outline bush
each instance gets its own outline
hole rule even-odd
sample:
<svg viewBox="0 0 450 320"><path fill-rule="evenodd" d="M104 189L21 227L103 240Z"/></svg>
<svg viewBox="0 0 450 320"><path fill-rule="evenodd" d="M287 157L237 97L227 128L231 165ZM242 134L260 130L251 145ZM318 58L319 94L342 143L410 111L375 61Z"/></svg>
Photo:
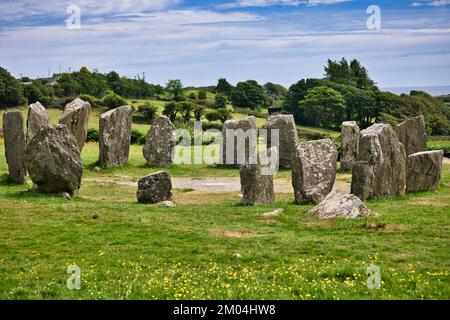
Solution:
<svg viewBox="0 0 450 320"><path fill-rule="evenodd" d="M224 110L227 106L228 100L226 96L222 94L217 94L215 98L215 102L214 106L216 109L220 109L224 108Z"/></svg>
<svg viewBox="0 0 450 320"><path fill-rule="evenodd" d="M107 95L103 98L103 105L104 105L110 109L119 108L117 107L123 106L128 104L126 100L117 94L112 93Z"/></svg>
<svg viewBox="0 0 450 320"><path fill-rule="evenodd" d="M216 110L207 110L205 113L205 118L210 122L212 122L220 120L220 115L218 111Z"/></svg>
<svg viewBox="0 0 450 320"><path fill-rule="evenodd" d="M99 140L99 133L97 129L90 128L92 129L88 129L87 135L86 142L98 142Z"/></svg>
<svg viewBox="0 0 450 320"><path fill-rule="evenodd" d="M139 131L135 129L132 129L131 132L131 144L135 144L140 145L145 144L145 135L143 134Z"/></svg>
<svg viewBox="0 0 450 320"><path fill-rule="evenodd" d="M81 99L87 102L89 102L92 108L98 108L102 106L102 101L93 96L91 96L86 94L82 94L78 97Z"/></svg>
<svg viewBox="0 0 450 320"><path fill-rule="evenodd" d="M156 116L158 109L155 105L152 104L147 102L143 104L138 107L138 112L140 112L143 116L146 121L151 122L156 118Z"/></svg>

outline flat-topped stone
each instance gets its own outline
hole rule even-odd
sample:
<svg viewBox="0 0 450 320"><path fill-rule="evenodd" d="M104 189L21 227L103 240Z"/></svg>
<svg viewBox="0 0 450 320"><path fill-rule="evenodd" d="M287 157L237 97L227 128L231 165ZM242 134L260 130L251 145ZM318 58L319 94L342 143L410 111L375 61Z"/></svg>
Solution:
<svg viewBox="0 0 450 320"><path fill-rule="evenodd" d="M441 149L436 151L427 151L415 153L408 156L406 178L406 191L411 192L424 191L437 189L439 186L441 175L443 159L443 152Z"/></svg>
<svg viewBox="0 0 450 320"><path fill-rule="evenodd" d="M411 154L427 150L427 136L426 131L425 120L422 115L417 117L407 120L394 127L400 141L404 145L405 151L407 156Z"/></svg>
<svg viewBox="0 0 450 320"><path fill-rule="evenodd" d="M296 126L293 115L273 115L268 118L264 127L264 129L268 130L267 135L267 148L272 148L270 147L275 146L279 149L280 165L281 167L290 168L294 153L296 147L299 142ZM278 137L279 141L278 145L272 142L272 130L278 130Z"/></svg>
<svg viewBox="0 0 450 320"><path fill-rule="evenodd" d="M138 184L137 199L139 203L143 203L156 204L166 201L171 201L173 196L172 191L172 186L171 177L168 173L164 172L156 172L158 173L151 174L139 180Z"/></svg>
<svg viewBox="0 0 450 320"><path fill-rule="evenodd" d="M229 166L239 167L239 166L247 163L256 157L257 134L256 117L249 117L245 119L233 119L225 121L222 131L222 146L221 150L222 158L222 164Z"/></svg>
<svg viewBox="0 0 450 320"><path fill-rule="evenodd" d="M359 139L360 129L355 121L347 121L342 123L341 130L341 146L340 169L343 171L347 171L351 170L356 160L358 151L359 143Z"/></svg>
<svg viewBox="0 0 450 320"><path fill-rule="evenodd" d="M146 142L143 148L143 153L144 157L147 161L148 165L162 168L168 167L173 163L175 146L176 143L174 133L175 126L173 124L167 116L161 116L155 119L147 135Z"/></svg>
<svg viewBox="0 0 450 320"><path fill-rule="evenodd" d="M27 172L24 160L24 155L26 144L24 130L24 118L22 112L5 112L3 115L3 130L6 161L8 165L8 179L16 183L22 184L26 183Z"/></svg>

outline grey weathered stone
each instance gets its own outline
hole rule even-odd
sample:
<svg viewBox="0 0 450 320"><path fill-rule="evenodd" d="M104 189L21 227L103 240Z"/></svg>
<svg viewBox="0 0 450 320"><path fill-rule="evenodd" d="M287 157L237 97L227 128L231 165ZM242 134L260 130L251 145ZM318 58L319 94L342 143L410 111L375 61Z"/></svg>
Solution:
<svg viewBox="0 0 450 320"><path fill-rule="evenodd" d="M139 203L145 203L156 204L165 201L172 201L172 187L171 178L169 174L165 172L158 172L147 176L139 180L138 184L137 199Z"/></svg>
<svg viewBox="0 0 450 320"><path fill-rule="evenodd" d="M372 215L371 211L370 211L360 199L354 195L350 194L345 194L337 190L334 190L326 196L326 198L322 201L315 207L306 214L318 216L322 219L343 218L350 218L367 217Z"/></svg>
<svg viewBox="0 0 450 320"><path fill-rule="evenodd" d="M397 134L400 141L405 147L406 156L415 153L427 150L427 137L426 132L425 121L423 116L419 116L405 121L393 128Z"/></svg>
<svg viewBox="0 0 450 320"><path fill-rule="evenodd" d="M238 167L251 161L250 159L256 157L257 134L256 117L249 117L245 119L233 119L225 121L222 131L222 143L221 152L223 165Z"/></svg>
<svg viewBox="0 0 450 320"><path fill-rule="evenodd" d="M3 128L6 163L7 161L9 171L8 176L10 180L23 185L26 181L27 173L24 158L24 153L26 145L24 130L24 120L22 112L5 112L3 115Z"/></svg>
<svg viewBox="0 0 450 320"><path fill-rule="evenodd" d="M271 212L267 212L260 215L263 217L276 217L280 215L284 212L284 209L282 208L278 208L280 209L277 209Z"/></svg>
<svg viewBox="0 0 450 320"><path fill-rule="evenodd" d="M243 204L248 205L253 205L272 204L275 199L273 180L273 174L264 171L264 167L269 167L269 165L264 165L261 157L266 157L271 156L276 159L278 158L277 149L274 147L268 150L258 153L257 159L254 164L245 164L240 167L240 172L241 192L243 196Z"/></svg>
<svg viewBox="0 0 450 320"><path fill-rule="evenodd" d="M173 131L175 128L173 124L167 116L159 116L153 123L147 135L146 142L143 148L143 155L149 165L157 167L169 167L173 162L175 145L176 143Z"/></svg>
<svg viewBox="0 0 450 320"><path fill-rule="evenodd" d="M131 140L132 108L129 106L122 106L101 114L99 121L99 146L100 154L99 159L102 166L107 167L122 166L128 163Z"/></svg>
<svg viewBox="0 0 450 320"><path fill-rule="evenodd" d="M354 163L356 161L359 144L359 139L360 129L355 121L347 121L342 123L341 130L341 146L340 169L343 171L347 171L351 170Z"/></svg>
<svg viewBox="0 0 450 320"><path fill-rule="evenodd" d="M170 201L163 201L158 203L157 202L156 206L161 207L173 208L177 206L176 205L174 202Z"/></svg>
<svg viewBox="0 0 450 320"><path fill-rule="evenodd" d="M77 194L81 184L82 174L82 165L79 148L75 139L70 133L65 125L54 125L40 130L28 144L25 151L25 162L30 176L34 184L34 190L45 193L60 194L65 192L71 195Z"/></svg>
<svg viewBox="0 0 450 320"><path fill-rule="evenodd" d="M443 157L443 153L442 149L437 151L431 151L414 153L408 156L406 176L406 191L411 192L431 190L437 189L440 183Z"/></svg>
<svg viewBox="0 0 450 320"><path fill-rule="evenodd" d="M27 125L27 142L31 141L32 138L43 128L49 126L49 120L50 120L48 112L45 108L40 102L33 103L35 104L30 104L28 108Z"/></svg>
<svg viewBox="0 0 450 320"><path fill-rule="evenodd" d="M297 203L307 203L311 202L318 203L323 200L332 189L336 178L336 169L338 153L334 144L330 139L319 140L299 143L294 154L294 160L291 162L292 166L292 184L294 188L295 199Z"/></svg>
<svg viewBox="0 0 450 320"><path fill-rule="evenodd" d="M269 117L266 122L264 129L268 129L267 136L267 148L272 147L272 137L271 130L275 129L279 129L279 147L278 145L280 160L280 167L290 168L293 157L296 147L299 142L298 135L293 115L275 115Z"/></svg>
<svg viewBox="0 0 450 320"><path fill-rule="evenodd" d="M60 119L59 123L64 125L68 128L70 133L75 137L78 146L81 152L86 141L88 128L88 123L91 110L91 105L87 102L77 98L65 106L64 112Z"/></svg>
<svg viewBox="0 0 450 320"><path fill-rule="evenodd" d="M398 139L396 134L393 129L389 124L376 124L360 132L359 149L356 163L353 165L351 192L363 200L374 198L384 198L404 195L406 179L405 177L406 163L406 158L404 146Z"/></svg>

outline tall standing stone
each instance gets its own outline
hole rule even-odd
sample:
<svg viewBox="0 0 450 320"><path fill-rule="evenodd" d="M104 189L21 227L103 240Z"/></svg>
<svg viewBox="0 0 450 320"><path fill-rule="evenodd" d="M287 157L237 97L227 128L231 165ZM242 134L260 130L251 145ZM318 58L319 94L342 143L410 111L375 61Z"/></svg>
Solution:
<svg viewBox="0 0 450 320"><path fill-rule="evenodd" d="M272 148L272 137L271 130L278 129L279 135L279 147L278 145L280 160L280 167L290 168L291 166L290 162L293 158L297 144L299 143L298 135L293 115L273 115L268 118L264 127L264 129L268 129L267 136L267 148Z"/></svg>
<svg viewBox="0 0 450 320"><path fill-rule="evenodd" d="M405 149L402 143L398 140L397 136L392 127L388 124L376 124L360 132L359 147L357 160L353 167L352 174L352 178L351 193L356 195L363 201L370 198L384 198L404 195L405 191L406 179L405 175L406 167L406 158Z"/></svg>
<svg viewBox="0 0 450 320"><path fill-rule="evenodd" d="M11 181L21 184L25 184L27 173L24 158L24 153L26 145L24 130L24 120L22 112L5 112L3 115L3 130L6 162L7 162L9 171L8 176Z"/></svg>
<svg viewBox="0 0 450 320"><path fill-rule="evenodd" d="M33 103L35 104L30 104L28 108L27 125L27 142L31 141L34 136L43 128L49 126L49 120L50 120L48 112L45 108L40 102Z"/></svg>
<svg viewBox="0 0 450 320"><path fill-rule="evenodd" d="M354 163L356 161L359 144L359 139L360 129L355 121L347 121L342 123L341 130L341 150L340 167L342 171L347 171L351 170Z"/></svg>
<svg viewBox="0 0 450 320"><path fill-rule="evenodd" d="M243 204L248 205L258 205L273 204L275 197L273 181L273 176L278 168L278 156L277 149L274 147L271 149L258 153L257 159L254 164L245 164L240 167L240 172L241 192L243 196ZM276 163L271 162L269 159L275 159ZM262 158L266 160L264 162Z"/></svg>
<svg viewBox="0 0 450 320"><path fill-rule="evenodd" d="M427 150L427 139L425 123L424 117L422 115L417 117L407 120L394 127L400 141L405 147L406 156L415 153Z"/></svg>
<svg viewBox="0 0 450 320"><path fill-rule="evenodd" d="M68 193L71 195L77 194L81 184L82 172L82 165L79 148L77 142L65 125L54 125L40 130L28 144L25 151L25 161L27 169L34 184L34 188L39 192L48 193Z"/></svg>
<svg viewBox="0 0 450 320"><path fill-rule="evenodd" d="M304 142L297 145L292 163L292 182L294 189L295 199L297 203L318 203L324 199L332 190L336 176L336 169L338 153L334 144L330 139L323 139L314 141Z"/></svg>
<svg viewBox="0 0 450 320"><path fill-rule="evenodd" d="M153 123L147 135L146 142L143 148L143 155L149 165L162 168L170 166L173 162L175 145L176 143L174 133L173 131L175 128L173 124L167 116L159 116Z"/></svg>
<svg viewBox="0 0 450 320"><path fill-rule="evenodd" d="M436 151L430 151L414 153L408 156L406 178L406 191L411 192L424 191L437 189L440 183L443 157L443 152L441 149Z"/></svg>
<svg viewBox="0 0 450 320"><path fill-rule="evenodd" d="M138 184L137 199L139 203L143 203L156 204L165 201L171 201L173 196L172 192L172 188L171 177L168 173L164 172L156 172L158 173L151 174L139 180Z"/></svg>
<svg viewBox="0 0 450 320"><path fill-rule="evenodd" d="M221 150L222 158L222 164L237 167L244 164L249 163L251 157L256 157L257 135L256 117L249 117L245 119L237 119L227 120L224 124L222 131L222 146Z"/></svg>
<svg viewBox="0 0 450 320"><path fill-rule="evenodd" d="M100 164L105 167L122 166L128 163L131 140L132 110L131 106L122 106L101 114L99 122L99 134Z"/></svg>
<svg viewBox="0 0 450 320"><path fill-rule="evenodd" d="M67 104L63 114L60 119L59 123L64 125L68 128L70 133L75 137L78 146L81 152L86 141L88 128L88 123L91 110L91 105L87 102L78 98Z"/></svg>

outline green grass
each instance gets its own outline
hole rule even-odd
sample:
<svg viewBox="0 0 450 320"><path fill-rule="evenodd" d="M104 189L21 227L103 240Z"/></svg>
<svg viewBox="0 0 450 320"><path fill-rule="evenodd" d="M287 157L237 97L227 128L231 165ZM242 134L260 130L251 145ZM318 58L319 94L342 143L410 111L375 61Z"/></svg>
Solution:
<svg viewBox="0 0 450 320"><path fill-rule="evenodd" d="M69 201L56 197L29 192L30 186L10 185L3 176L0 180L0 299L450 299L450 228L449 223L450 201L450 165L445 165L440 190L413 194L394 199L368 202L368 206L380 216L367 219L322 221L305 213L312 207L295 205L291 194L277 194L277 201L273 206L241 207L239 193L206 193L187 189L175 190L174 197L177 207L169 209L136 204L134 187L118 184L111 180L135 179L156 169L146 168L138 147L132 147L130 166L93 173L92 167L98 155L97 144L88 144L83 151L84 179L79 196ZM175 176L238 176L237 170L196 166L174 166L169 171ZM81 267L82 289L73 292L66 287L67 267L73 264ZM371 263L381 267L382 290L368 290L366 269ZM287 211L277 218L263 219L259 214L281 207ZM0 173L7 173L3 145L0 145ZM242 255L241 260L231 258L236 251ZM279 178L290 178L287 170ZM343 175L339 175L338 179L349 179Z"/></svg>
<svg viewBox="0 0 450 320"><path fill-rule="evenodd" d="M428 141L427 145L430 150L443 150L446 157L450 157L450 140L444 140L438 141L440 140L434 141L436 140L430 140L432 141Z"/></svg>

